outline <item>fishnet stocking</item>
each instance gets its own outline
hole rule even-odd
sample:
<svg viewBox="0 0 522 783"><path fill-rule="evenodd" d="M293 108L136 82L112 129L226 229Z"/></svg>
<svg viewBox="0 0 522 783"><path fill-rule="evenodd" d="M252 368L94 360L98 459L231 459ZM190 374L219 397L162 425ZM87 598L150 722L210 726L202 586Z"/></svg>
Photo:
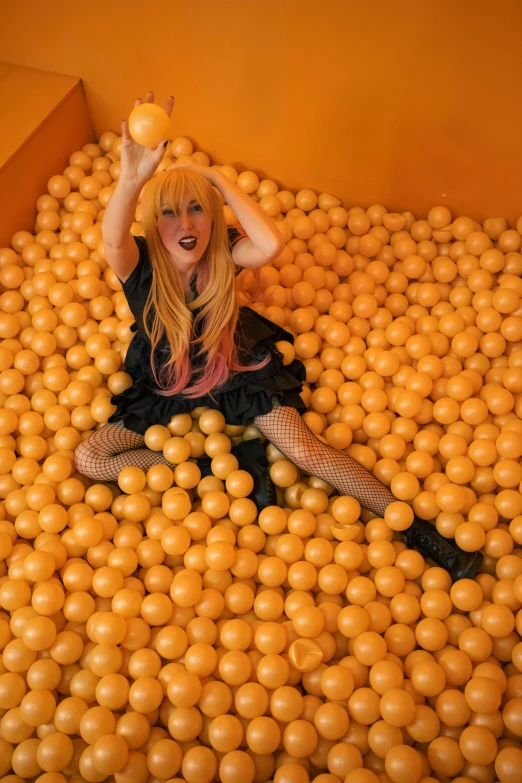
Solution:
<svg viewBox="0 0 522 783"><path fill-rule="evenodd" d="M349 495L357 499L363 507L382 517L387 506L396 499L392 492L371 473L350 456L320 441L311 431L295 409L287 406L282 406L275 400L271 413L254 418L254 425L284 454L304 473L319 477L335 488L339 493ZM118 424L105 424L79 445L75 453L75 466L78 471L91 479L105 481L117 481L120 471L126 466L136 466L146 470L156 464L166 464L174 468L165 458L161 452L154 452L145 447L144 437Z"/></svg>
<svg viewBox="0 0 522 783"><path fill-rule="evenodd" d="M145 447L144 436L128 429L119 424L106 424L91 435L77 447L75 454L75 467L82 474L92 479L104 481L117 481L120 471L126 466L137 466L146 471L151 467L158 464L165 464L172 468L176 467L168 462L161 452L154 452Z"/></svg>
<svg viewBox="0 0 522 783"><path fill-rule="evenodd" d="M254 426L304 473L316 476L330 484L341 494L349 495L357 499L362 506L379 516L383 516L386 507L396 499L392 492L371 473L350 456L320 441L310 430L296 409L280 405L275 399L272 411L264 416L259 416L254 419Z"/></svg>

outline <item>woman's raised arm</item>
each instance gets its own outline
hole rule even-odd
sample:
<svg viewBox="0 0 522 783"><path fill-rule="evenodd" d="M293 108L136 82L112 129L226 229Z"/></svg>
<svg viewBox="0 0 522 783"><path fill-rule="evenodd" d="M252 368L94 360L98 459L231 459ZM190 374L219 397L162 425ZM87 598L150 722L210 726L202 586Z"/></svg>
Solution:
<svg viewBox="0 0 522 783"><path fill-rule="evenodd" d="M146 148L134 141L130 135L127 120L122 125L121 173L118 182L104 214L102 226L105 254L109 265L123 282L128 278L138 263L139 251L130 230L135 218L136 208L141 190L155 172L163 157L167 140L163 141L154 148ZM175 102L172 96L165 104L165 110L170 117ZM145 102L154 103L154 93L148 92ZM143 102L139 98L135 105L139 105Z"/></svg>

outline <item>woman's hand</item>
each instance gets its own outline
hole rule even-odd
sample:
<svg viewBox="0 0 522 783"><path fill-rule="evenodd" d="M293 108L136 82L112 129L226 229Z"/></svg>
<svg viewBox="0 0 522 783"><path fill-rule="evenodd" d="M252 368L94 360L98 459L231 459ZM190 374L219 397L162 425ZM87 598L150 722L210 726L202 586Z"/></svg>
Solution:
<svg viewBox="0 0 522 783"><path fill-rule="evenodd" d="M141 187L151 178L156 171L165 153L167 140L161 142L156 147L150 148L142 146L135 141L130 135L127 121L123 121L122 128L121 173L119 178ZM174 98L170 97L163 107L170 118L174 104ZM154 103L154 92L148 92L145 101L147 103ZM134 106L142 105L142 100L138 99Z"/></svg>

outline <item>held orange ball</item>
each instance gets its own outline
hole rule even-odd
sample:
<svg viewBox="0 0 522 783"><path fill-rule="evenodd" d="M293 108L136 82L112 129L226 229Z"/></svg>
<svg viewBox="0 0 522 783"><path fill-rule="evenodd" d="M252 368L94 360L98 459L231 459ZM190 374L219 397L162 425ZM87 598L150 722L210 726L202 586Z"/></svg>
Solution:
<svg viewBox="0 0 522 783"><path fill-rule="evenodd" d="M129 117L129 132L132 138L139 144L146 147L154 147L167 138L170 130L170 119L166 112L158 105L150 103L145 103L135 107Z"/></svg>

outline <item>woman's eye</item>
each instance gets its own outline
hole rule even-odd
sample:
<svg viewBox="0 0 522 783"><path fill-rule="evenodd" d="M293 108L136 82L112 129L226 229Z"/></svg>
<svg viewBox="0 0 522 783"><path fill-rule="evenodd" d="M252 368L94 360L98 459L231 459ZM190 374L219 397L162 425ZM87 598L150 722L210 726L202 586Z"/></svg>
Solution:
<svg viewBox="0 0 522 783"><path fill-rule="evenodd" d="M166 207L164 208L162 208L162 214L165 215L172 215L173 213L171 209Z"/></svg>
<svg viewBox="0 0 522 783"><path fill-rule="evenodd" d="M202 211L201 205L197 204L192 207L192 210L197 211Z"/></svg>

